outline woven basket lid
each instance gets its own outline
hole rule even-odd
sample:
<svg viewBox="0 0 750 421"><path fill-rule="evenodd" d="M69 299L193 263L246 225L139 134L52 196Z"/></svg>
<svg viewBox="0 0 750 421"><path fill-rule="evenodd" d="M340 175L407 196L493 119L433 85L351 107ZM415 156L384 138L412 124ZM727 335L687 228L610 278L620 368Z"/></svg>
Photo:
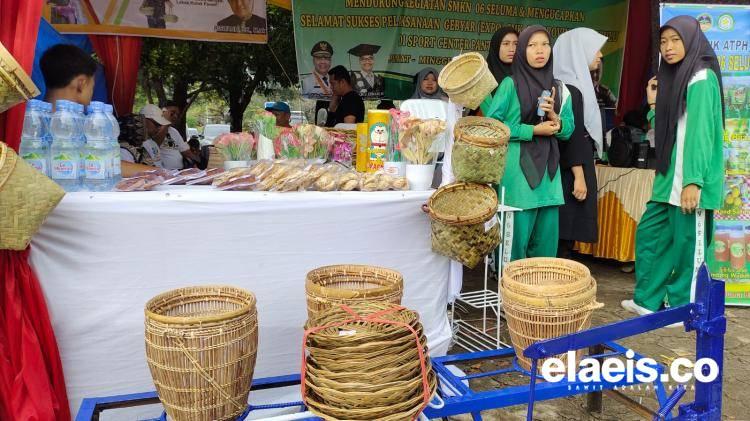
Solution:
<svg viewBox="0 0 750 421"><path fill-rule="evenodd" d="M0 113L16 105L40 94L39 90L28 75L14 58L0 42Z"/></svg>
<svg viewBox="0 0 750 421"><path fill-rule="evenodd" d="M471 225L486 222L496 215L498 207L497 191L486 185L460 182L450 184L439 188L430 198L428 203L430 219L450 225Z"/></svg>
<svg viewBox="0 0 750 421"><path fill-rule="evenodd" d="M490 148L494 147L498 147L508 143L510 135L510 130L505 124L495 119L483 117L470 116L459 119L454 128L454 139L477 146Z"/></svg>

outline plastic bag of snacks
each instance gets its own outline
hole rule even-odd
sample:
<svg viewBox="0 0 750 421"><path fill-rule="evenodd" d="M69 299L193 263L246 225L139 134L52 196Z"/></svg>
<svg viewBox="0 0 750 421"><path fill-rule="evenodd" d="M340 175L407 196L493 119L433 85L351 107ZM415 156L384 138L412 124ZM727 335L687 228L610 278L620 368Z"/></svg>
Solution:
<svg viewBox="0 0 750 421"><path fill-rule="evenodd" d="M311 124L302 124L294 128L294 133L299 141L300 147L301 157L310 160L315 160L321 162L328 160L331 147L333 143L333 139L324 128Z"/></svg>
<svg viewBox="0 0 750 421"><path fill-rule="evenodd" d="M333 140L331 151L331 157L332 161L338 162L347 167L347 168L351 168L354 149L354 144L350 142L345 134L341 133L331 132L330 134Z"/></svg>
<svg viewBox="0 0 750 421"><path fill-rule="evenodd" d="M196 178L186 181L185 185L210 185L215 178L222 174L224 170L220 168L214 168L212 169L208 169L204 171L204 175L202 177Z"/></svg>
<svg viewBox="0 0 750 421"><path fill-rule="evenodd" d="M145 174L140 176L123 179L114 186L114 190L120 192L144 191L151 190L161 184L164 180L161 176L153 174Z"/></svg>

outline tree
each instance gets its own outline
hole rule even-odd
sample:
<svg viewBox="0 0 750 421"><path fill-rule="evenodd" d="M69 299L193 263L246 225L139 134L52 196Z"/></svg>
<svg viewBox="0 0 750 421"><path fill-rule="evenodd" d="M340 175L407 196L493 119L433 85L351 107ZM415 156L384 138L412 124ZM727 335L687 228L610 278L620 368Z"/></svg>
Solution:
<svg viewBox="0 0 750 421"><path fill-rule="evenodd" d="M267 12L269 44L222 43L166 40L151 38L146 39L143 50L141 79L144 91L151 102L157 100L162 104L170 98L182 107L183 113L179 129L184 132L185 122L184 115L200 93L214 91L226 101L230 110L232 131L242 131L242 117L256 90L267 91L274 86L289 86L297 83L297 70L294 49L291 12L269 5Z"/></svg>
<svg viewBox="0 0 750 421"><path fill-rule="evenodd" d="M231 43L212 44L209 56L213 59L208 61L209 72L208 83L227 101L230 110L231 126L233 131L241 131L243 115L251 101L253 94L259 89L265 93L277 86L286 87L297 83L296 59L294 54L293 31L291 12L275 7L268 7L267 14L269 44L245 44Z"/></svg>

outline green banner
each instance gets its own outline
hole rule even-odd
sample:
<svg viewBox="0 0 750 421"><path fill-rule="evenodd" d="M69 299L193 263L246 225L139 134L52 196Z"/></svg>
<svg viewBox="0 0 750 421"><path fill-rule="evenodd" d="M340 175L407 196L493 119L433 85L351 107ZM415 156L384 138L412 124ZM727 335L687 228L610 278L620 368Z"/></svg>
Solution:
<svg viewBox="0 0 750 421"><path fill-rule="evenodd" d="M343 65L353 73L356 90L369 99L381 98L404 99L413 95L413 76L425 67L440 68L458 54L475 51L486 55L493 32L503 26L514 26L518 31L531 24L545 25L554 37L574 27L590 27L609 37L602 51L604 58L603 83L618 93L625 37L628 0L509 0L501 1L479 0L464 1L450 0L294 0L293 8L297 61L304 95L309 98L325 99L331 95L325 74L332 66Z"/></svg>

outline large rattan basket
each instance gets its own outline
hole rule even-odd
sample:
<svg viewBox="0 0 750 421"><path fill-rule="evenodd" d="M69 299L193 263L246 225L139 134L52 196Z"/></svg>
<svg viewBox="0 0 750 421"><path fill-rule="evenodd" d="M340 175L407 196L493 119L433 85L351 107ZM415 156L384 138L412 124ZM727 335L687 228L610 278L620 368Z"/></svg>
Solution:
<svg viewBox="0 0 750 421"><path fill-rule="evenodd" d="M402 307L380 302L357 303L345 309L340 306L321 311L313 324L307 323L304 344L307 352L303 372L302 394L305 403L312 412L327 420L385 420L390 421L414 419L435 393L437 380L430 363L424 332L417 313Z"/></svg>
<svg viewBox="0 0 750 421"><path fill-rule="evenodd" d="M584 265L569 260L550 258L533 258L520 260L511 263L505 268L500 288L506 318L512 343L521 366L528 370L531 368L531 360L523 356L523 350L537 341L553 338L590 328L592 311L604 306L596 301L596 282ZM561 359L567 363L567 355L557 355ZM581 357L583 350L577 353L577 360ZM541 367L544 360L540 360L537 367Z"/></svg>
<svg viewBox="0 0 750 421"><path fill-rule="evenodd" d="M27 248L33 235L38 231L46 218L64 197L65 193L56 183L35 169L21 158L9 147L4 143L0 141L0 249L17 250L23 250Z"/></svg>
<svg viewBox="0 0 750 421"><path fill-rule="evenodd" d="M258 325L255 295L239 288L224 286L201 286L178 289L161 294L148 301L145 308L145 336L147 361L160 399L172 420L233 420L245 410L256 360L258 333Z"/></svg>
<svg viewBox="0 0 750 421"><path fill-rule="evenodd" d="M490 71L484 58L480 53L470 52L453 58L441 71L438 78L438 84L448 95L452 101L471 109L477 109L482 102L498 85L496 80Z"/></svg>
<svg viewBox="0 0 750 421"><path fill-rule="evenodd" d="M403 292L403 276L397 271L380 267L364 265L334 265L317 268L307 274L305 287L307 296L308 318L313 319L322 311L343 304L351 305L367 301L374 301L395 304L401 304Z"/></svg>
<svg viewBox="0 0 750 421"><path fill-rule="evenodd" d="M505 168L505 161L510 133L509 128L504 124L494 119L470 116L462 118L457 122L454 128L454 142L452 152L452 169L457 181L485 184L495 183L500 184Z"/></svg>
<svg viewBox="0 0 750 421"><path fill-rule="evenodd" d="M454 183L442 187L435 192L428 201L429 213L431 220L431 232L432 250L437 253L449 257L458 261L469 268L473 268L500 243L500 232L497 220L497 212L498 204L496 191L486 185L466 183Z"/></svg>

